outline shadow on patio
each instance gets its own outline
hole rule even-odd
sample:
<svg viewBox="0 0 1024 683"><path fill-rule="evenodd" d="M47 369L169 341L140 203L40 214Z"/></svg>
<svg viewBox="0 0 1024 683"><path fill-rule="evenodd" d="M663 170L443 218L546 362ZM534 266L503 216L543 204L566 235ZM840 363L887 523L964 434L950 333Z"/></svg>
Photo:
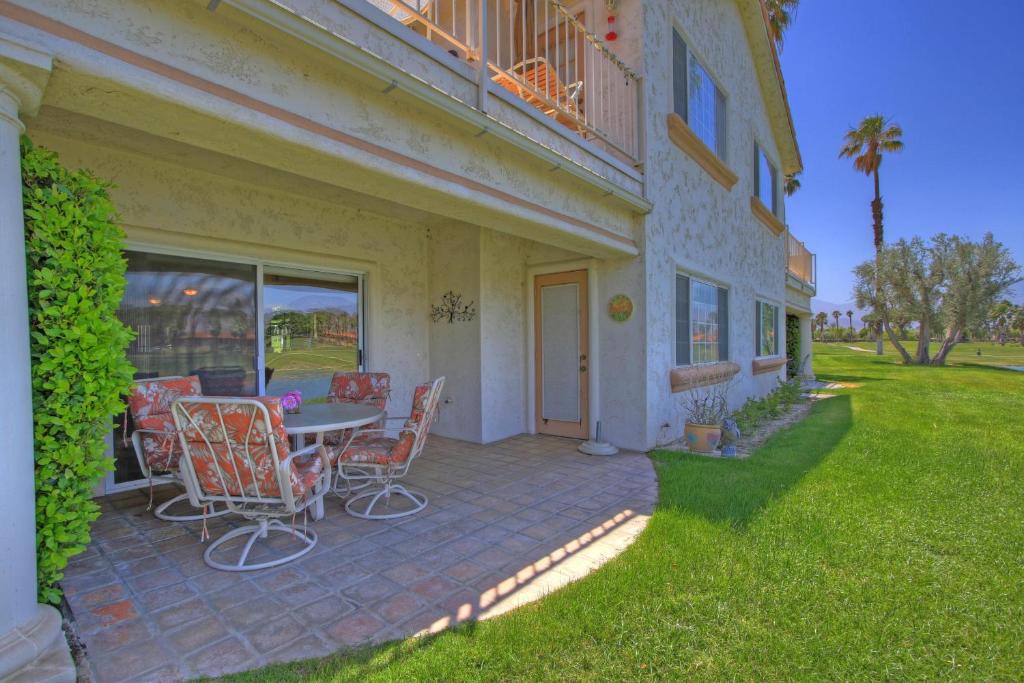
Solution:
<svg viewBox="0 0 1024 683"><path fill-rule="evenodd" d="M576 442L552 437L521 436L482 446L433 436L407 481L430 497L430 505L419 515L391 521L365 521L347 516L337 498L327 499L327 517L314 525L320 541L312 553L279 568L241 573L213 571L202 561L201 523L163 523L147 511L147 491L138 491L104 498L90 547L69 565L63 585L96 681L193 678L249 669L275 662L325 655L339 649L437 631L464 620L487 618L534 600L586 574L623 550L643 528L657 498L657 482L648 458L627 452L611 458L587 457L575 451ZM239 520L228 517L209 521L214 539ZM159 501L176 493L165 486L156 492Z"/></svg>

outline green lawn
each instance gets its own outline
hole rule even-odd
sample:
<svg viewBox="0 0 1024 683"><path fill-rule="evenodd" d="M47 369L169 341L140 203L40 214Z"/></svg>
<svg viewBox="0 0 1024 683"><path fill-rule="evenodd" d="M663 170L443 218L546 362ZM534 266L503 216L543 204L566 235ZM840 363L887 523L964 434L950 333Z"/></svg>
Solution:
<svg viewBox="0 0 1024 683"><path fill-rule="evenodd" d="M1024 348L1017 339L1004 345L991 342L971 342L958 344L951 352L946 361L950 365L1020 366L1024 366ZM874 352L876 345L872 342L855 342L854 345ZM916 348L917 341L908 341L903 343L908 352L913 354ZM886 341L886 353L898 354L890 343ZM937 352L940 345L934 342L930 347L933 354Z"/></svg>
<svg viewBox="0 0 1024 683"><path fill-rule="evenodd" d="M646 531L630 549L590 577L510 615L427 638L242 674L238 681L477 680L627 680L651 678L860 680L941 678L1020 679L1024 663L1024 374L984 367L915 368L897 365L893 354L880 359L836 345L816 345L818 377L860 384L816 405L807 420L775 436L748 461L730 461L664 453L654 454L660 480L660 504Z"/></svg>
<svg viewBox="0 0 1024 683"><path fill-rule="evenodd" d="M354 370L356 366L356 347L352 345L343 345L327 342L317 342L307 347L304 339L296 340L294 347L280 352L275 352L271 349L267 349L265 356L267 366L281 372L317 370Z"/></svg>

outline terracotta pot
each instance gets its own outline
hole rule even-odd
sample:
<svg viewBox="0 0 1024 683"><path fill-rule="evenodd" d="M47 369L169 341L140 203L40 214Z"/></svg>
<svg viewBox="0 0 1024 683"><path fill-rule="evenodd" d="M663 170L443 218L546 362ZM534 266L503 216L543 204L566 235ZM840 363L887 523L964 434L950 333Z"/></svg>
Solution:
<svg viewBox="0 0 1024 683"><path fill-rule="evenodd" d="M687 422L685 426L684 435L688 450L701 453L714 453L716 450L721 440L722 430L720 425L700 425Z"/></svg>

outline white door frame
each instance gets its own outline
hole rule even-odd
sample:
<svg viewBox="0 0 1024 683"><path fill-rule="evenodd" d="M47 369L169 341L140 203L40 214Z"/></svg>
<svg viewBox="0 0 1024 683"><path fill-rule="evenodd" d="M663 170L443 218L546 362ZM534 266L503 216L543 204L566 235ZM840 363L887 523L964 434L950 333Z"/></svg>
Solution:
<svg viewBox="0 0 1024 683"><path fill-rule="evenodd" d="M524 294L526 301L526 385L526 411L527 433L536 434L536 407L535 322L534 289L536 276L578 270L587 270L589 327L588 381L587 388L589 395L589 433L593 439L596 435L596 426L601 417L600 384L600 356L599 315L600 309L597 271L599 262L597 259L580 259L568 261L548 263L528 267Z"/></svg>

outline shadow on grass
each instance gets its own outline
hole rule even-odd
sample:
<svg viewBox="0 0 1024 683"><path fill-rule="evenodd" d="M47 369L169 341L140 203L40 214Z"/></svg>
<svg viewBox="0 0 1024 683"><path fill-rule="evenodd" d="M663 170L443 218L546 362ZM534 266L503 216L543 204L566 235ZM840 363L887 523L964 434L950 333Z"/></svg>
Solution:
<svg viewBox="0 0 1024 683"><path fill-rule="evenodd" d="M783 495L830 454L852 425L851 396L840 395L817 402L808 416L798 424L775 434L746 460L717 459L684 453L660 451L653 454L659 478L660 494L659 510L671 510L701 516L713 522L729 522L738 529L744 529L755 516L773 500Z"/></svg>

